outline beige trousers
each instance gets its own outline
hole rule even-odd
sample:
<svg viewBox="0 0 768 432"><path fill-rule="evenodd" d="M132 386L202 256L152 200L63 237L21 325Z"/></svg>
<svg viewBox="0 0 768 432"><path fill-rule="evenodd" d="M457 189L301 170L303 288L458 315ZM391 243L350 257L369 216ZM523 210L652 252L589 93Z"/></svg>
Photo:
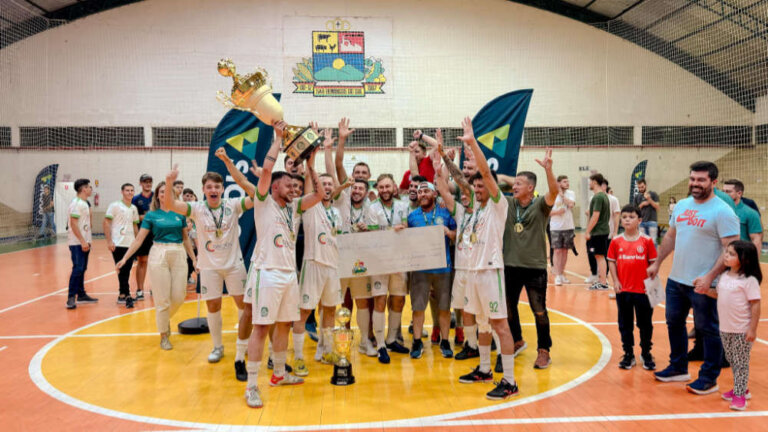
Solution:
<svg viewBox="0 0 768 432"><path fill-rule="evenodd" d="M157 328L160 333L170 332L170 318L184 302L186 295L187 269L186 253L182 244L170 243L155 243L151 247L148 260L148 270L156 312L156 320Z"/></svg>

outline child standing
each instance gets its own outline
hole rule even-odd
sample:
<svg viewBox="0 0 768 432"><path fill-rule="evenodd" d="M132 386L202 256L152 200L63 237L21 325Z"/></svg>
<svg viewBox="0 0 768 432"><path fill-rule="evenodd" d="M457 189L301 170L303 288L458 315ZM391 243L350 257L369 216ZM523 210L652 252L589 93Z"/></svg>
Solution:
<svg viewBox="0 0 768 432"><path fill-rule="evenodd" d="M621 209L620 217L624 233L613 238L609 247L607 257L616 295L618 311L618 322L624 354L618 366L623 369L631 369L636 363L634 355L634 329L633 323L635 316L640 333L640 343L644 370L655 370L655 363L651 352L653 331L652 316L653 309L645 292L644 280L647 276L646 270L651 262L656 261L657 253L653 239L639 232L639 225L642 220L640 210L632 205L627 205Z"/></svg>
<svg viewBox="0 0 768 432"><path fill-rule="evenodd" d="M748 388L749 363L751 347L756 338L756 331L760 316L760 285L762 277L757 250L752 242L738 240L730 243L724 253L724 263L729 269L721 276L716 290L711 289L708 295L717 298L721 337L726 357L731 364L735 388L723 394L722 398L731 402L730 409L743 411L746 407L746 400L751 398Z"/></svg>

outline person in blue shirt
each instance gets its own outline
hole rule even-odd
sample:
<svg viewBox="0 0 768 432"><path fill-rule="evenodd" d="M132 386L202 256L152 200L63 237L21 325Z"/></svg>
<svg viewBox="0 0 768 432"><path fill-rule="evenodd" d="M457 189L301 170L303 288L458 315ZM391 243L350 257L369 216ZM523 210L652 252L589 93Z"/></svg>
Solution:
<svg viewBox="0 0 768 432"><path fill-rule="evenodd" d="M150 232L135 254L136 262L136 270L135 274L137 286L136 300L144 300L144 284L146 277L148 260L148 256L152 245L152 236ZM141 221L149 211L154 195L152 191L153 177L146 173L141 175L139 180L141 192L133 197L132 205L136 205L139 215Z"/></svg>
<svg viewBox="0 0 768 432"><path fill-rule="evenodd" d="M453 352L449 341L451 290L451 277L450 242L455 239L457 226L449 211L445 208L436 205L437 192L435 187L432 183L424 181L419 184L417 195L420 206L408 215L408 227L423 227L437 225L442 225L445 236L446 267L412 272L410 292L413 315L413 328L414 340L410 354L412 358L417 359L421 357L423 349L421 338L425 315L425 311L430 295L430 290L434 290L438 303L441 338L440 346L442 354L445 358L453 358Z"/></svg>
<svg viewBox="0 0 768 432"><path fill-rule="evenodd" d="M183 303L186 297L187 267L186 256L191 259L196 269L197 261L187 235L188 230L185 216L169 211L164 201L165 193L173 193L171 188L166 188L166 183L161 181L156 188L152 200L151 209L143 218L139 232L122 259L116 265L118 272L142 245L146 237L151 233L154 238L149 254L148 270L156 311L156 325L161 337L160 347L164 350L171 350L172 346L169 339L170 333L170 319Z"/></svg>

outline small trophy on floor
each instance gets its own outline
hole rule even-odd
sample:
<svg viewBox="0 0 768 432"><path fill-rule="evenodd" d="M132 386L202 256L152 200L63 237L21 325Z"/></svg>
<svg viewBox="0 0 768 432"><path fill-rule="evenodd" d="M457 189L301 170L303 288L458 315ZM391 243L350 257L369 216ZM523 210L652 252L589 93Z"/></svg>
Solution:
<svg viewBox="0 0 768 432"><path fill-rule="evenodd" d="M337 326L333 331L334 351L338 359L334 366L334 371L330 382L334 385L349 385L354 383L355 379L352 373L352 367L349 361L350 352L353 342L354 335L352 330L346 328L346 324L351 320L351 313L349 309L342 307L336 313L335 317L337 322Z"/></svg>

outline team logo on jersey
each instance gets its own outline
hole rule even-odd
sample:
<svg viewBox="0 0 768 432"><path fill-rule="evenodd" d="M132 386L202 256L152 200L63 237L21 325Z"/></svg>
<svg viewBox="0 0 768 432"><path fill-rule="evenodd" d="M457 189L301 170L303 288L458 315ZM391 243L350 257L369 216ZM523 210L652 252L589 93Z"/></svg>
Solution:
<svg viewBox="0 0 768 432"><path fill-rule="evenodd" d="M321 232L318 236L317 239L320 244L325 245L327 244L327 236L325 232Z"/></svg>
<svg viewBox="0 0 768 432"><path fill-rule="evenodd" d="M262 307L260 313L262 317L266 317L268 315L269 311L267 307Z"/></svg>
<svg viewBox="0 0 768 432"><path fill-rule="evenodd" d="M443 217L438 216L435 220L435 224L440 225L441 225L445 222L444 221Z"/></svg>
<svg viewBox="0 0 768 432"><path fill-rule="evenodd" d="M644 252L644 248L642 246L638 246L637 248L637 252L639 253L643 253Z"/></svg>
<svg viewBox="0 0 768 432"><path fill-rule="evenodd" d="M126 229L125 227L121 227L119 231L120 236L121 235L125 235L125 229Z"/></svg>
<svg viewBox="0 0 768 432"><path fill-rule="evenodd" d="M225 207L224 212L225 216L230 216L232 213L232 209L229 207Z"/></svg>
<svg viewBox="0 0 768 432"><path fill-rule="evenodd" d="M306 294L304 294L302 298L303 299L303 303L309 303L309 296Z"/></svg>
<svg viewBox="0 0 768 432"><path fill-rule="evenodd" d="M201 294L206 294L208 290L206 286L202 285L204 286L201 286Z"/></svg>
<svg viewBox="0 0 768 432"><path fill-rule="evenodd" d="M210 252L215 252L215 248L213 246L212 241L208 240L205 245L205 249Z"/></svg>
<svg viewBox="0 0 768 432"><path fill-rule="evenodd" d="M352 272L356 275L362 275L366 273L367 271L367 267L365 267L364 262L358 260L354 263ZM369 287L369 292L370 290L370 285Z"/></svg>
<svg viewBox="0 0 768 432"><path fill-rule="evenodd" d="M249 298L253 297L252 296L252 292L253 290L252 288L248 288L246 296Z"/></svg>
<svg viewBox="0 0 768 432"><path fill-rule="evenodd" d="M380 281L376 281L374 284L374 289L377 290L381 289L382 284L381 283Z"/></svg>
<svg viewBox="0 0 768 432"><path fill-rule="evenodd" d="M284 245L284 240L282 234L277 234L273 239L274 246L278 248L282 248L286 245Z"/></svg>

